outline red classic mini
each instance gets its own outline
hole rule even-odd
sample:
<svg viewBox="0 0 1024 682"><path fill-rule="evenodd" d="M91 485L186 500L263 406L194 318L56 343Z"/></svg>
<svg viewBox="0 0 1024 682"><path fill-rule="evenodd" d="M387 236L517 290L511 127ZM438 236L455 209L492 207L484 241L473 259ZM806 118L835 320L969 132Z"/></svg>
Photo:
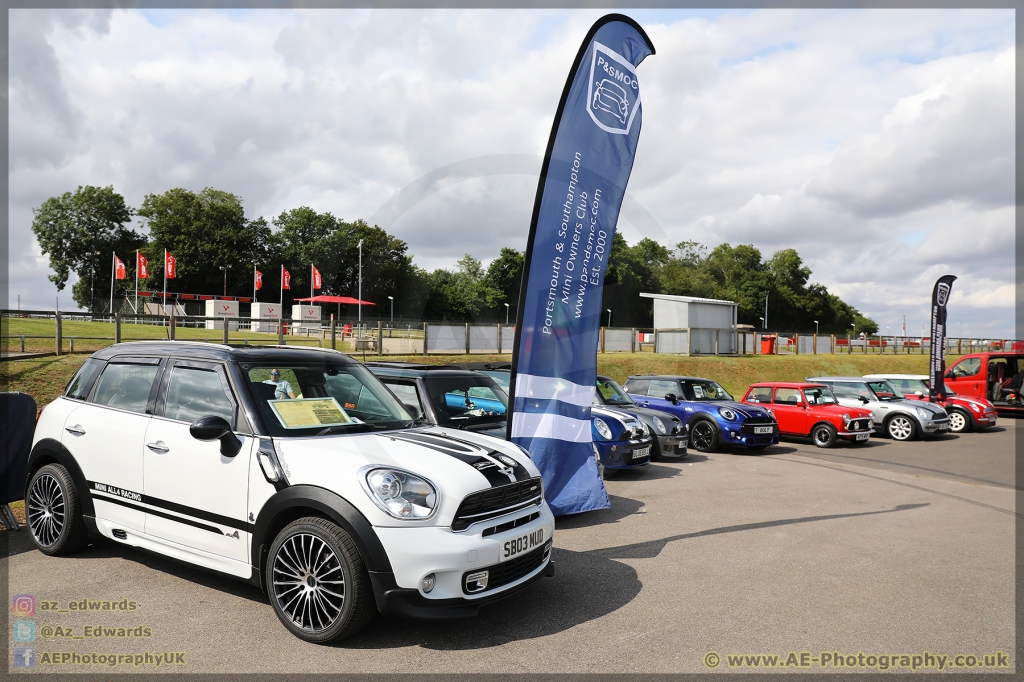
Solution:
<svg viewBox="0 0 1024 682"><path fill-rule="evenodd" d="M832 448L840 438L859 445L868 441L874 427L870 410L840 406L829 387L821 384L780 382L766 382L750 385L742 402L769 405L779 425L781 435L803 437L810 437L819 448Z"/></svg>

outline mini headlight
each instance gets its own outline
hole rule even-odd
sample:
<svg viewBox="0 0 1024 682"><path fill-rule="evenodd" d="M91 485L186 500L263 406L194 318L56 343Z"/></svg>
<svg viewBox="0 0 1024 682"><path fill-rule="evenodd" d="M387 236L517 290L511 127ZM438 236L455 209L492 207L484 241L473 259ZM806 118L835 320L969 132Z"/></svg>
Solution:
<svg viewBox="0 0 1024 682"><path fill-rule="evenodd" d="M918 416L922 419L926 420L930 418L930 415L928 411L919 407L914 409Z"/></svg>
<svg viewBox="0 0 1024 682"><path fill-rule="evenodd" d="M736 413L730 408L723 407L718 410L720 415L724 418L729 421L733 421L737 419Z"/></svg>
<svg viewBox="0 0 1024 682"><path fill-rule="evenodd" d="M977 412L981 412L982 410L981 406L979 404L971 402L970 405L973 410Z"/></svg>
<svg viewBox="0 0 1024 682"><path fill-rule="evenodd" d="M607 440L612 440L612 432L609 426L600 418L594 418L593 422L596 429L601 437Z"/></svg>
<svg viewBox="0 0 1024 682"><path fill-rule="evenodd" d="M846 413L842 415L844 426L848 426L851 420L850 415Z"/></svg>
<svg viewBox="0 0 1024 682"><path fill-rule="evenodd" d="M874 422L873 417L869 417L868 420L868 425L869 429L873 429L874 427Z"/></svg>
<svg viewBox="0 0 1024 682"><path fill-rule="evenodd" d="M661 434L666 434L668 431L664 424L660 418L655 415L652 419L656 430Z"/></svg>
<svg viewBox="0 0 1024 682"><path fill-rule="evenodd" d="M437 489L426 479L401 469L387 468L378 468L371 466L360 469L360 481L371 500L383 511L393 518L408 520L417 520L429 518L434 514L437 506Z"/></svg>

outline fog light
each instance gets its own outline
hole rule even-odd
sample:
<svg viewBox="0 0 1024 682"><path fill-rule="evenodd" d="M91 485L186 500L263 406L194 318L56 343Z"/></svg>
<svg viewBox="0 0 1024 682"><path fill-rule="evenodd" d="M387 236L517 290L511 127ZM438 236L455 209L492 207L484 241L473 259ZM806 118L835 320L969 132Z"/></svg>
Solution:
<svg viewBox="0 0 1024 682"><path fill-rule="evenodd" d="M468 574L465 578L465 584L464 588L466 593L475 593L486 589L488 583L489 571L481 571Z"/></svg>
<svg viewBox="0 0 1024 682"><path fill-rule="evenodd" d="M734 438L736 438L738 434L734 431L730 431L730 435Z"/></svg>
<svg viewBox="0 0 1024 682"><path fill-rule="evenodd" d="M431 592L435 585L435 574L431 573L424 577L421 582L422 590L425 594Z"/></svg>

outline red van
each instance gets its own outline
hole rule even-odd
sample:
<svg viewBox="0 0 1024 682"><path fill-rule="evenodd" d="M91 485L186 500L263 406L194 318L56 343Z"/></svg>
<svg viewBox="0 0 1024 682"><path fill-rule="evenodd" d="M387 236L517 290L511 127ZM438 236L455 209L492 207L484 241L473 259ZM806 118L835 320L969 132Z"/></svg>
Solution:
<svg viewBox="0 0 1024 682"><path fill-rule="evenodd" d="M956 393L990 400L999 412L1008 413L1024 413L1024 402L1020 397L1021 385L1024 381L1024 351L992 351L964 355L957 362L947 369L944 382L948 388Z"/></svg>

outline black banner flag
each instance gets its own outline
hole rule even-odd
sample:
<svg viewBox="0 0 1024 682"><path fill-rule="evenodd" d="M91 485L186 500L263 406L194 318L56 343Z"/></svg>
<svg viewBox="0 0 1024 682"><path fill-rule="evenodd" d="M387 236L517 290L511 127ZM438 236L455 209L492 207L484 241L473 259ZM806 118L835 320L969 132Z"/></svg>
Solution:
<svg viewBox="0 0 1024 682"><path fill-rule="evenodd" d="M947 316L946 306L953 283L957 278L952 275L946 275L939 278L934 285L932 297L929 378L929 400L933 402L940 402L946 399L946 390L944 385L945 361L946 320Z"/></svg>

